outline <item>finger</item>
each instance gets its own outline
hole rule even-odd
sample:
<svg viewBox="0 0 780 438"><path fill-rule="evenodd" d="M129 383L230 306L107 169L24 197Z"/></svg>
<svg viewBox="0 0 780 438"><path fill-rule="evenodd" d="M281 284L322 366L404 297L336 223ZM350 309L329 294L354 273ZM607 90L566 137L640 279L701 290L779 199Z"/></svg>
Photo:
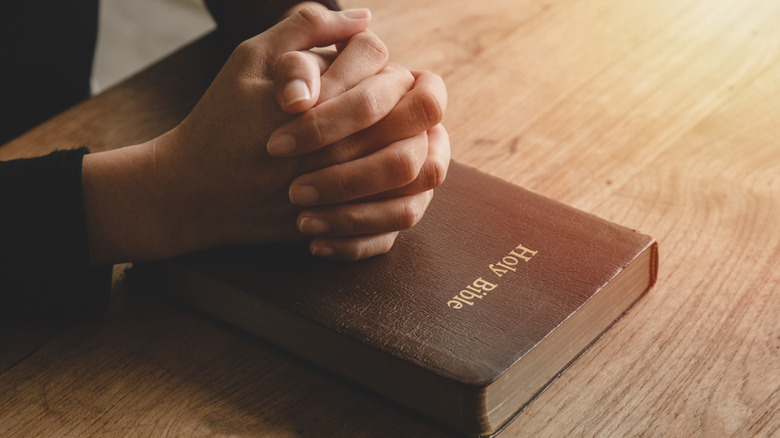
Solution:
<svg viewBox="0 0 780 438"><path fill-rule="evenodd" d="M414 86L401 100L398 104L387 116L374 126L359 135L360 141L371 142L377 139L383 139L385 143L408 137L425 131L441 122L444 116L448 99L446 87L441 77L435 74L425 71L412 72L415 78Z"/></svg>
<svg viewBox="0 0 780 438"><path fill-rule="evenodd" d="M290 185L289 194L290 201L294 204L304 206L331 204L345 202L407 185L416 179L427 155L427 134L423 133L414 137L396 142L365 157L328 167L296 178Z"/></svg>
<svg viewBox="0 0 780 438"><path fill-rule="evenodd" d="M431 190L441 185L445 180L449 165L451 156L450 143L448 133L442 125L438 124L427 131L427 135L428 153L416 179L405 186L394 189L369 197L368 199L380 199L404 196Z"/></svg>
<svg viewBox="0 0 780 438"><path fill-rule="evenodd" d="M378 74L367 79L338 97L318 105L278 128L270 137L267 147L269 154L276 156L293 156L319 149L373 125L387 115L411 87L414 79L408 71L392 63Z"/></svg>
<svg viewBox="0 0 780 438"><path fill-rule="evenodd" d="M249 40L248 43L261 45L274 59L287 52L309 49L315 47L323 47L347 40L354 35L366 29L370 22L371 16L369 9L349 9L339 12L326 10L318 8L303 8L263 33Z"/></svg>
<svg viewBox="0 0 780 438"><path fill-rule="evenodd" d="M386 45L374 34L369 31L363 31L354 36L344 45L328 70L322 77L323 91L320 102L329 100L352 88L363 80L378 73L387 65L389 58L389 52Z"/></svg>
<svg viewBox="0 0 780 438"><path fill-rule="evenodd" d="M292 114L302 112L314 106L320 96L320 74L329 68L326 59L308 51L293 51L281 55L276 63L274 75L275 95L280 108L284 111Z"/></svg>
<svg viewBox="0 0 780 438"><path fill-rule="evenodd" d="M392 232L374 235L351 237L329 238L317 238L313 239L309 246L311 254L332 260L354 261L386 253L390 250L399 232Z"/></svg>
<svg viewBox="0 0 780 438"><path fill-rule="evenodd" d="M432 73L423 71L414 73L416 77L412 90L405 94L388 115L374 125L339 142L333 147L323 149L307 156L311 158L311 163L326 163L330 165L344 162L368 155L396 141L416 135L440 123L447 105L447 95L446 88L441 78ZM449 163L449 141L445 131L440 125L435 131L441 131L437 138L446 140L441 146L445 147L447 155L445 162ZM324 167L312 165L307 167L312 169Z"/></svg>
<svg viewBox="0 0 780 438"><path fill-rule="evenodd" d="M432 199L433 191L431 190L413 195L367 202L335 205L306 210L299 215L297 223L298 230L303 234L311 236L353 236L382 233L402 230L410 228L419 222Z"/></svg>

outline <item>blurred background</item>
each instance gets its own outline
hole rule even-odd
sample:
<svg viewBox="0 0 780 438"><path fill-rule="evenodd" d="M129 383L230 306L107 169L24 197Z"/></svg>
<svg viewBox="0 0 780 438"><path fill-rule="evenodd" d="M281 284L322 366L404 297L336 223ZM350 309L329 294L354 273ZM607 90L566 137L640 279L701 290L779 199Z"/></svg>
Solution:
<svg viewBox="0 0 780 438"><path fill-rule="evenodd" d="M100 20L98 40L92 77L92 92L97 93L106 89L210 31L216 27L202 0L100 0Z"/></svg>

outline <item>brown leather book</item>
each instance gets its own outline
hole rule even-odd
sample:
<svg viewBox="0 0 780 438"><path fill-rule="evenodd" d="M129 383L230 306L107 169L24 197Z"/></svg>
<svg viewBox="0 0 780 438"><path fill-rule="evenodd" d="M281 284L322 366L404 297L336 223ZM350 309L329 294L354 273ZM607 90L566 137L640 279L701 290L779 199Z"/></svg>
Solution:
<svg viewBox="0 0 780 438"><path fill-rule="evenodd" d="M437 191L423 220L412 229L401 233L389 254L357 262L334 263L308 256L305 247L294 245L230 248L183 257L157 265L168 281L166 289L181 301L411 409L455 432L472 436L487 436L498 432L616 322L647 292L657 279L657 245L651 237L600 219L453 161L446 182Z"/></svg>

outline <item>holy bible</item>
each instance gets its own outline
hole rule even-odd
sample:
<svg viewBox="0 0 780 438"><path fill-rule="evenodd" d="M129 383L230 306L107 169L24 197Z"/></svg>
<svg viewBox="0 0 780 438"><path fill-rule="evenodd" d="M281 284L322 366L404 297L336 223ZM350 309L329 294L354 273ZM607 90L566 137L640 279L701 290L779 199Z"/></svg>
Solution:
<svg viewBox="0 0 780 438"><path fill-rule="evenodd" d="M227 248L185 256L158 264L154 268L166 291L178 300L423 415L462 435L489 436L498 432L615 323L651 288L657 278L657 244L648 236L595 217L453 161L446 182L437 190L426 214L418 225L401 233L390 253L357 262L329 262L308 255L304 246L278 245Z"/></svg>

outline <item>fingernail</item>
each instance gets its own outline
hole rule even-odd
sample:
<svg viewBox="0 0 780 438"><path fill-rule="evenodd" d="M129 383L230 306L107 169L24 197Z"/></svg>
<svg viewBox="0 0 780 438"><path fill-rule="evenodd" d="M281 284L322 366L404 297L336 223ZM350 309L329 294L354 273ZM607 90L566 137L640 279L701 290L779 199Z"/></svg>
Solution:
<svg viewBox="0 0 780 438"><path fill-rule="evenodd" d="M294 103L310 99L311 95L307 83L299 79L294 79L285 85L283 92L283 103L285 107L289 106Z"/></svg>
<svg viewBox="0 0 780 438"><path fill-rule="evenodd" d="M331 256L335 254L335 250L329 246L319 245L312 245L310 248L310 253L315 256L326 257Z"/></svg>
<svg viewBox="0 0 780 438"><path fill-rule="evenodd" d="M289 134L281 134L279 135L272 135L269 140L267 145L267 149L270 154L276 156L281 156L290 154L295 151L296 147L295 138Z"/></svg>
<svg viewBox="0 0 780 438"><path fill-rule="evenodd" d="M330 231L328 223L321 219L314 217L304 217L299 220L298 227L300 232L304 234L313 235L317 235L324 234Z"/></svg>
<svg viewBox="0 0 780 438"><path fill-rule="evenodd" d="M311 205L319 199L319 192L315 187L305 184L294 184L290 186L289 194L289 198L292 203L298 205Z"/></svg>
<svg viewBox="0 0 780 438"><path fill-rule="evenodd" d="M369 9L365 8L357 8L353 9L348 9L341 11L341 14L348 18L353 19L360 19L362 20L371 18L371 14Z"/></svg>

